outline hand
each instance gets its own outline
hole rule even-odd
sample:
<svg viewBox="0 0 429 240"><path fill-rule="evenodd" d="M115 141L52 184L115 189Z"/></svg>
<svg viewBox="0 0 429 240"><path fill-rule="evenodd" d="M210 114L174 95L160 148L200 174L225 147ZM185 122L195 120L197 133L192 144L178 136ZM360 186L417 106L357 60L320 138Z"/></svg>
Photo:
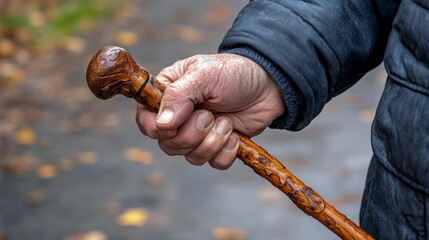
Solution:
<svg viewBox="0 0 429 240"><path fill-rule="evenodd" d="M137 105L137 112L136 121L141 132L145 135L157 140L161 149L169 155L184 155L187 161L195 165L201 165L207 162L213 167L219 169L228 169L232 164L238 151L238 136L232 131L234 129L250 137L254 136L262 132L274 119L282 114L285 110L283 99L275 83L258 64L247 58L232 54L216 54L214 55L197 55L177 62L171 66L162 70L156 78L167 86L166 87L158 114L151 112L141 105Z"/></svg>

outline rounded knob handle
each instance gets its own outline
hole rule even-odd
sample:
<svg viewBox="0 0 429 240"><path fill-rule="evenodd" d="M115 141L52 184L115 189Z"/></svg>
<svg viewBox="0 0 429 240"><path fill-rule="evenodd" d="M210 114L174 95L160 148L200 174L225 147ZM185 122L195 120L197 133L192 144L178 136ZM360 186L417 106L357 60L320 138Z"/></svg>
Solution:
<svg viewBox="0 0 429 240"><path fill-rule="evenodd" d="M138 102L144 105L148 108L154 111L158 110L165 87L163 84L158 81L145 69L137 63L125 49L115 46L106 46L97 52L91 60L87 69L86 78L88 86L95 96L101 99L107 99L112 97L117 94L121 94L129 98L133 98Z"/></svg>

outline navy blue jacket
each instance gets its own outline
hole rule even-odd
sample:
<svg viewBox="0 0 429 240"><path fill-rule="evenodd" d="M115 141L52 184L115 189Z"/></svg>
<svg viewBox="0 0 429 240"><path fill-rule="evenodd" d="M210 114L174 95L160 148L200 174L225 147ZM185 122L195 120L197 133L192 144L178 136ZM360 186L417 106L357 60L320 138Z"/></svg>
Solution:
<svg viewBox="0 0 429 240"><path fill-rule="evenodd" d="M328 101L351 86L366 73L384 61L389 77L377 111L372 130L372 144L375 157L391 172L417 189L429 194L429 0L406 0L402 1L386 0L325 0L252 0L240 13L219 47L219 51L243 55L259 63L276 82L280 89L287 107L287 112L272 123L271 127L297 131L308 125L320 112Z"/></svg>

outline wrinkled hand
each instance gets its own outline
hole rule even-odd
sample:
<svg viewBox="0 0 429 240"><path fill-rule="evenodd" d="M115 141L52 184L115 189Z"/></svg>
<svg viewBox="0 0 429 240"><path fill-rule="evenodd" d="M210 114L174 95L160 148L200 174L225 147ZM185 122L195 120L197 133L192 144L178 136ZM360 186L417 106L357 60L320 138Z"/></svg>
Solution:
<svg viewBox="0 0 429 240"><path fill-rule="evenodd" d="M238 151L238 136L232 131L234 129L250 137L261 133L274 119L282 114L285 110L284 102L275 83L258 64L247 58L232 54L217 54L213 55L197 55L177 62L171 66L162 70L156 78L167 85L158 114L149 111L143 105L138 105L136 120L140 131L151 138L157 139L161 149L169 155L184 155L187 161L195 165L201 165L207 162L213 167L219 169L228 169L232 164Z"/></svg>

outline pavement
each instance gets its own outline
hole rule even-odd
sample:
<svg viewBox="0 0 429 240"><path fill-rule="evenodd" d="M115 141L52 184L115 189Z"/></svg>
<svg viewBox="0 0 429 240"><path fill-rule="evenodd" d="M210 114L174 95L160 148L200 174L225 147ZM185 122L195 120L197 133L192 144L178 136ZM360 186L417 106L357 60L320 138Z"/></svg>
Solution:
<svg viewBox="0 0 429 240"><path fill-rule="evenodd" d="M124 47L146 68L154 73L180 59L201 53L216 53L217 47L239 10L246 4L242 1L198 1L137 0L126 3L116 16L111 16L90 32L77 37L80 48L53 51L33 57L22 69L24 76L19 84L0 87L2 102L0 149L0 239L14 240L53 239L74 240L78 239L169 240L232 239L260 240L307 239L336 239L336 236L315 220L301 212L288 198L238 160L228 171L215 170L206 165L199 167L190 165L181 157L170 157L160 151L156 142L140 134L134 121L135 103L121 96L104 101L95 98L87 88L85 80L86 67L92 55L102 47L113 43ZM359 207L369 161L371 157L370 136L371 121L383 88L385 73L381 66L368 74L350 90L328 103L322 113L304 131L267 130L253 140L280 160L287 168L353 221L358 221Z"/></svg>

